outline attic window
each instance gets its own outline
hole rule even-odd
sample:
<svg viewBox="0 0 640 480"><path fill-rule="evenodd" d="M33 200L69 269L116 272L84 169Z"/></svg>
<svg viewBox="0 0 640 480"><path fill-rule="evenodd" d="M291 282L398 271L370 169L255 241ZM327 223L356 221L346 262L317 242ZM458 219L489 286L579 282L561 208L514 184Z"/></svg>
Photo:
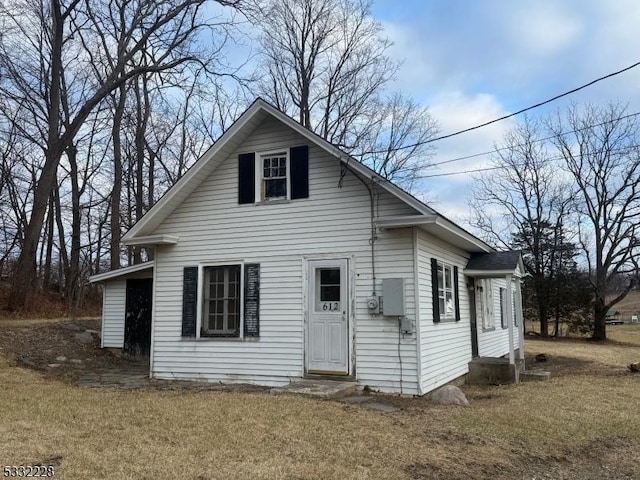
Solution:
<svg viewBox="0 0 640 480"><path fill-rule="evenodd" d="M238 157L238 204L256 204L267 203L273 200L289 200L304 199L309 197L309 148L306 144L284 150L262 153L241 153Z"/></svg>
<svg viewBox="0 0 640 480"><path fill-rule="evenodd" d="M257 169L260 174L259 183L256 197L263 201L267 201L285 199L289 198L290 183L289 176L289 156L286 151L263 154L258 156L258 160L259 164Z"/></svg>

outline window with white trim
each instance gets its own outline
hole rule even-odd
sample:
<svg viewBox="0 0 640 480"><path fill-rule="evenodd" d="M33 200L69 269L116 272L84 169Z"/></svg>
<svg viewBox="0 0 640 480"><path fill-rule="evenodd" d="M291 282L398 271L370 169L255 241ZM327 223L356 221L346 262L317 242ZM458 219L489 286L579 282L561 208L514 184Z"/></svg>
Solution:
<svg viewBox="0 0 640 480"><path fill-rule="evenodd" d="M257 155L256 178L257 182L256 189L256 198L260 201L285 200L289 198L290 186L290 174L289 155L287 151L278 151Z"/></svg>
<svg viewBox="0 0 640 480"><path fill-rule="evenodd" d="M204 279L203 312L201 326L201 336L240 337L241 277L241 265L227 265L225 266L210 266L204 268Z"/></svg>
<svg viewBox="0 0 640 480"><path fill-rule="evenodd" d="M238 264L203 264L199 266L184 266L183 271L182 325L181 338L220 337L258 338L260 334L260 263L240 263Z"/></svg>
<svg viewBox="0 0 640 480"><path fill-rule="evenodd" d="M454 274L454 270L452 266L438 261L437 264L438 286L439 310L441 319L455 319L455 303Z"/></svg>

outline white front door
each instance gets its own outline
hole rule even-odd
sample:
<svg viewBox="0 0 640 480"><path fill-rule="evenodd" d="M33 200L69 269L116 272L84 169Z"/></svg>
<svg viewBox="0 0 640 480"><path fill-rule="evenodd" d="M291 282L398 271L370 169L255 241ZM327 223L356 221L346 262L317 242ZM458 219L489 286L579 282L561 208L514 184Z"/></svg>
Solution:
<svg viewBox="0 0 640 480"><path fill-rule="evenodd" d="M314 373L341 375L349 374L348 363L348 312L347 259L339 260L321 260L309 261L308 282L308 303L307 349L306 356L308 373Z"/></svg>

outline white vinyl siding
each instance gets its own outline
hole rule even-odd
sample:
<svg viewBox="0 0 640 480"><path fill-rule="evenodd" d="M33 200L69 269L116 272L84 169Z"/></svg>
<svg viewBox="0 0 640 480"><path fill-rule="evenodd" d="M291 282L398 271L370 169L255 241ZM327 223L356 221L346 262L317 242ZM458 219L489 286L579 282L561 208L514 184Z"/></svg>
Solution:
<svg viewBox="0 0 640 480"><path fill-rule="evenodd" d="M418 229L417 236L417 257L419 285L420 317L419 323L421 344L420 348L422 393L426 393L463 375L468 372L468 363L471 359L471 346L469 296L463 271L470 255ZM431 258L459 268L458 283L460 313L460 321L434 323L433 315L431 275Z"/></svg>
<svg viewBox="0 0 640 480"><path fill-rule="evenodd" d="M502 328L500 321L500 288L506 288L506 278L492 278L493 288L493 305L495 321L495 329L488 331L483 331L480 323L478 330L478 338L479 356L484 357L501 357L509 354L509 332L508 328ZM519 338L519 331L517 327L514 327L514 344L517 349ZM512 297L514 298L516 294L515 280L512 283Z"/></svg>
<svg viewBox="0 0 640 480"><path fill-rule="evenodd" d="M341 169L338 160L314 145L309 147L309 198L268 204L238 204L238 153L278 151L310 143L271 117L259 126L236 151L163 221L153 233L178 235L180 239L176 246L159 246L156 256L153 375L157 377L281 385L304 374L304 322L305 260L317 258L348 258L355 306L349 319L355 357L355 372L358 383L375 389L392 392L399 391L398 322L381 316L370 316L365 300L372 294L372 274L370 256L370 196L364 185L349 172L341 181ZM184 267L219 262L260 263L260 337L256 339L194 339L181 337L182 297L182 272ZM404 277L408 317L415 318L412 231L408 229L379 232L375 247L378 290L383 277ZM417 393L415 334L400 340L404 393ZM377 200L379 217L417 214L414 210L382 190Z"/></svg>
<svg viewBox="0 0 640 480"><path fill-rule="evenodd" d="M124 344L124 328L125 316L126 294L126 279L116 279L104 283L103 302L102 335L102 347L115 348L122 348Z"/></svg>

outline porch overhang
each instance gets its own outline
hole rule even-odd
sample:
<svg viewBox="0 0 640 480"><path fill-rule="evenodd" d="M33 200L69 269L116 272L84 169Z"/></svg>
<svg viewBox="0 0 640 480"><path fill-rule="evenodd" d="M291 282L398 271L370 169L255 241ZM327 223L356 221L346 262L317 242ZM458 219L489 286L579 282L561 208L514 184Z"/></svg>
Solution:
<svg viewBox="0 0 640 480"><path fill-rule="evenodd" d="M508 275L512 276L516 278L520 278L521 276L518 270L469 270L465 269L463 272L465 276L477 278L502 278Z"/></svg>
<svg viewBox="0 0 640 480"><path fill-rule="evenodd" d="M375 221L376 226L381 229L388 230L411 227L416 227L461 249L468 252L485 253L493 251L491 247L459 226L440 215L436 214L415 215L380 218Z"/></svg>
<svg viewBox="0 0 640 480"><path fill-rule="evenodd" d="M178 243L180 237L172 235L161 234L157 235L153 235L128 238L123 238L122 241L123 244L129 246L135 245L136 246L143 246L166 245L174 245Z"/></svg>
<svg viewBox="0 0 640 480"><path fill-rule="evenodd" d="M106 272L89 277L89 283L96 283L114 279L120 277L128 275L134 273L141 272L147 270L152 270L154 267L154 262L152 261L147 262L122 268L117 269Z"/></svg>

